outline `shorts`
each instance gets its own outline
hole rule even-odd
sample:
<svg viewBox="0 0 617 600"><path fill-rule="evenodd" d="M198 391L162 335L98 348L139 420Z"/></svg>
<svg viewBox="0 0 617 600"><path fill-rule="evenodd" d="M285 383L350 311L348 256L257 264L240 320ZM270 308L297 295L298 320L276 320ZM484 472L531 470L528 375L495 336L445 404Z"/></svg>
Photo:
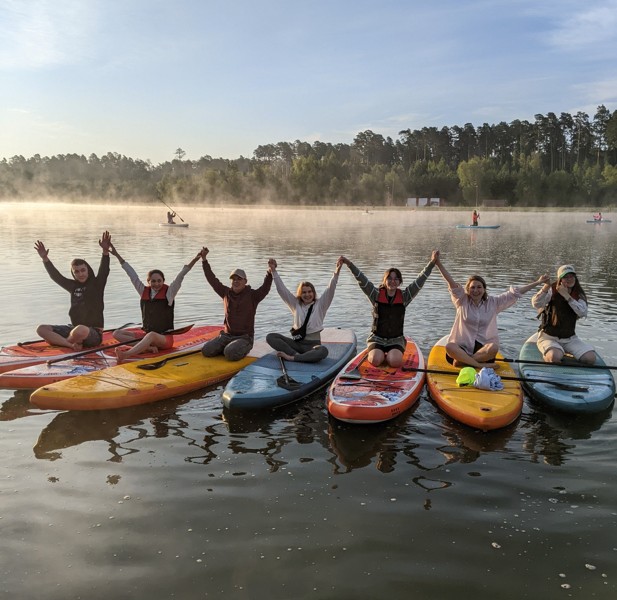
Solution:
<svg viewBox="0 0 617 600"><path fill-rule="evenodd" d="M83 347L95 347L101 345L102 341L102 330L90 326L88 335L82 343ZM77 326L69 325L53 325L52 328L53 332L65 338L69 338L71 331Z"/></svg>
<svg viewBox="0 0 617 600"><path fill-rule="evenodd" d="M483 347L483 344L482 344L476 340L474 344L474 348L472 354L474 354ZM449 364L453 364L455 360L446 353L446 359ZM468 351L467 350L461 347L466 353Z"/></svg>
<svg viewBox="0 0 617 600"><path fill-rule="evenodd" d="M157 347L161 350L166 350L172 348L174 343L174 336L172 335L158 334L160 335L164 335L165 341L163 345L157 345Z"/></svg>
<svg viewBox="0 0 617 600"><path fill-rule="evenodd" d="M578 360L586 353L594 350L593 346L582 341L575 335L568 338L557 338L542 331L538 333L537 346L543 357L552 348L560 350L571 355Z"/></svg>
<svg viewBox="0 0 617 600"><path fill-rule="evenodd" d="M404 353L406 346L406 340L404 336L401 336L393 338L383 338L372 333L367 340L367 347L369 351L376 349L380 350L386 353L391 350L396 349Z"/></svg>

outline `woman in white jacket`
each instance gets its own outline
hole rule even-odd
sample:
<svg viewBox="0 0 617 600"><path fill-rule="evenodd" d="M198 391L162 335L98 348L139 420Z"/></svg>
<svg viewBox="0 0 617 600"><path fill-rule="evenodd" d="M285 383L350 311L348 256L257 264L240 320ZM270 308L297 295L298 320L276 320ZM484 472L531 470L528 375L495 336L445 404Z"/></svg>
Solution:
<svg viewBox="0 0 617 600"><path fill-rule="evenodd" d="M277 272L277 260L270 259L269 264L277 291L293 315L293 325L289 337L276 333L271 333L266 336L267 343L277 351L277 355L285 360L310 363L317 362L327 357L329 351L321 343L320 333L323 328L323 322L329 307L333 299L343 261L339 258L333 275L328 286L319 298L313 284L307 281L300 282L295 295L287 289Z"/></svg>

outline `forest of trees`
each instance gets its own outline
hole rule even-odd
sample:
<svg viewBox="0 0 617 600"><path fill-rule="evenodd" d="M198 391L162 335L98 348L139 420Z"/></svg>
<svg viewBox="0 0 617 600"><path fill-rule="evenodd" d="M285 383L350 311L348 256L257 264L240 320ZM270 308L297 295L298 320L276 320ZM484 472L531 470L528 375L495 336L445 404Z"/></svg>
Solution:
<svg viewBox="0 0 617 600"><path fill-rule="evenodd" d="M72 154L43 157L14 156L0 161L0 200L51 198L78 201L129 201L150 202L154 200L186 204L253 204L394 206L405 205L407 197L440 197L449 205L469 206L490 199L506 200L509 206L608 206L617 204L617 111L611 112L602 104L591 119L585 112L537 115L534 122L516 120L509 123L435 127L400 131L397 141L368 130L356 134L352 144L295 141L260 145L254 151L252 158L216 159L206 155L197 160L184 160L185 152L178 147L174 159L155 166L149 161L129 158L112 152L100 157Z"/></svg>

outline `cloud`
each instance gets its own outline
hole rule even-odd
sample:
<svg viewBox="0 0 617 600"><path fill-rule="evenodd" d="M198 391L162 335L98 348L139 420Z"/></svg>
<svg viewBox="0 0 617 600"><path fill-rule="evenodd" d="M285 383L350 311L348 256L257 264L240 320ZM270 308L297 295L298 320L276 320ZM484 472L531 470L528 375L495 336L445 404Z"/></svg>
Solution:
<svg viewBox="0 0 617 600"><path fill-rule="evenodd" d="M550 44L558 49L567 50L573 52L579 52L583 50L592 50L594 55L599 54L606 55L607 47L615 47L617 40L617 0L608 0L597 2L575 11L563 18L558 20L557 26L549 35L548 40Z"/></svg>
<svg viewBox="0 0 617 600"><path fill-rule="evenodd" d="M26 2L19 0L0 0L0 70L39 69L78 62L87 54L87 48L97 8L96 2L84 2L80 0L33 0Z"/></svg>

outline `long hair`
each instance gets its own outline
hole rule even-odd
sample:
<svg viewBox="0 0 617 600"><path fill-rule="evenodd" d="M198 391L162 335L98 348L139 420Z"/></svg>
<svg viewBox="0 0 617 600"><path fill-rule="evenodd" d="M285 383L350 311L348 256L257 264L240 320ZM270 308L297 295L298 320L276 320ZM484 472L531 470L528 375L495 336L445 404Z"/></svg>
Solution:
<svg viewBox="0 0 617 600"><path fill-rule="evenodd" d="M486 300L488 296L486 283L483 277L473 274L475 275L470 276L465 285L465 292L469 295L469 290L471 283L475 281L480 282L483 286L485 291L481 299Z"/></svg>
<svg viewBox="0 0 617 600"><path fill-rule="evenodd" d="M570 294L575 300L581 299L588 303L586 294L583 289L580 283L576 274L574 273L575 278L575 282ZM553 285L554 292L556 292L556 289L559 284L559 279Z"/></svg>
<svg viewBox="0 0 617 600"><path fill-rule="evenodd" d="M302 288L305 287L310 287L313 293L315 302L317 299L317 293L314 286L311 282L305 281L303 281L299 283L299 284L296 291L296 298L299 302L303 303L302 298Z"/></svg>
<svg viewBox="0 0 617 600"><path fill-rule="evenodd" d="M401 272L398 268L391 267L385 271L380 287L385 287L387 283L387 281L391 273L394 273L397 277L399 281L400 284L402 284L403 280Z"/></svg>

